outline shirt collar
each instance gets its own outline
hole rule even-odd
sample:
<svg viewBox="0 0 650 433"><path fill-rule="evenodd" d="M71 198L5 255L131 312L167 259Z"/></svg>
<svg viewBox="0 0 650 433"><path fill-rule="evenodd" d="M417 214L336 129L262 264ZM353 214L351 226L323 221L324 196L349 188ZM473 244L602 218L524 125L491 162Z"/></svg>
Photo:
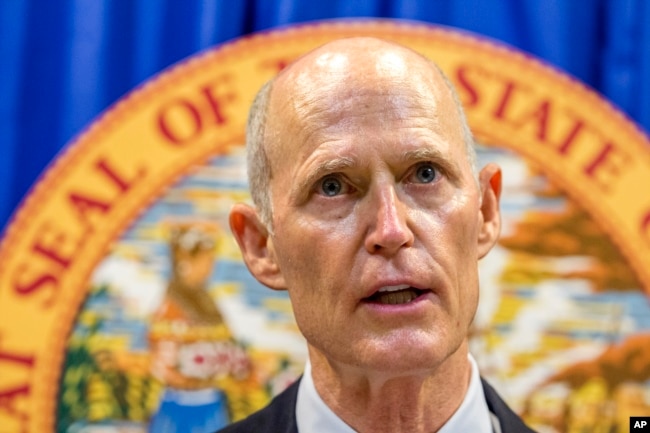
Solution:
<svg viewBox="0 0 650 433"><path fill-rule="evenodd" d="M355 431L336 415L322 400L315 387L311 372L311 367L309 359L306 364L303 376L299 385L296 408L296 420L299 433L355 433ZM438 433L472 432L479 433L493 433L493 422L485 398L477 364L470 354L469 359L471 367L470 383L466 394L460 406L448 421L441 428Z"/></svg>

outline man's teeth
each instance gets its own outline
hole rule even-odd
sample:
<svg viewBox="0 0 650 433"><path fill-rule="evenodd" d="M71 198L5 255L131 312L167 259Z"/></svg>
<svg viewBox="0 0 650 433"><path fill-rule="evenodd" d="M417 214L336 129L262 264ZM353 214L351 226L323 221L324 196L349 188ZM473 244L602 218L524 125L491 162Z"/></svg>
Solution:
<svg viewBox="0 0 650 433"><path fill-rule="evenodd" d="M392 305L409 303L418 297L423 291L405 284L400 285L390 286L385 286L379 289L374 295L369 298L370 301L376 303Z"/></svg>
<svg viewBox="0 0 650 433"><path fill-rule="evenodd" d="M404 304L412 301L418 297L418 294L414 288L410 290L403 290L395 292L383 292L377 297L377 301L382 304L389 304L393 305L398 304Z"/></svg>
<svg viewBox="0 0 650 433"><path fill-rule="evenodd" d="M409 286L405 284L401 284L403 285L387 286L382 287L377 291L380 292L393 292L401 290L407 289L411 286Z"/></svg>

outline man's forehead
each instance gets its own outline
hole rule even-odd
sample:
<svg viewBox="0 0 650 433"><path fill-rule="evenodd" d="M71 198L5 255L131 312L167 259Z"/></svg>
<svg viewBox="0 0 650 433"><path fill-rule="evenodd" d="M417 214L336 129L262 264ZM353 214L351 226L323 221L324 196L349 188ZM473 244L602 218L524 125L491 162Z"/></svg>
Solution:
<svg viewBox="0 0 650 433"><path fill-rule="evenodd" d="M276 78L270 97L267 121L267 150L272 158L283 155L287 151L296 152L306 144L306 137L323 125L319 122L324 119L330 121L337 117L341 118L352 117L370 106L376 110L376 116L393 116L398 114L397 105L404 104L399 108L410 108L414 105L425 108L428 126L436 127L439 123L439 116L455 112L453 108L442 113L439 104L443 101L451 107L454 105L440 73L430 61L410 49L391 43L371 38L353 38L332 42L309 53L291 65Z"/></svg>

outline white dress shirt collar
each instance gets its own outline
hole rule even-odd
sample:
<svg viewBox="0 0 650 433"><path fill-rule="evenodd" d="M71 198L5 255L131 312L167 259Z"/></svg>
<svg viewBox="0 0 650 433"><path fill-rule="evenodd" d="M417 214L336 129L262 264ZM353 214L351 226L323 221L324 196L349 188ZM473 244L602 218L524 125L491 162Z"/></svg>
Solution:
<svg viewBox="0 0 650 433"><path fill-rule="evenodd" d="M336 415L322 400L315 387L312 376L310 363L308 360L299 387L296 408L296 420L299 433L354 433L355 431ZM460 406L448 421L441 428L438 433L460 433L464 432L483 433L493 433L493 421L485 400L483 389L477 365L470 354L471 373L469 386L466 394Z"/></svg>

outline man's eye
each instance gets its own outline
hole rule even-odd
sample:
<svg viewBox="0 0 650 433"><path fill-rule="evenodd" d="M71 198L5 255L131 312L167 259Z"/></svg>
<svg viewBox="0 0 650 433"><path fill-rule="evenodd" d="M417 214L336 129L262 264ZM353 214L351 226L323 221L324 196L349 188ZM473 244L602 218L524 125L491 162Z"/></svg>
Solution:
<svg viewBox="0 0 650 433"><path fill-rule="evenodd" d="M327 177L323 179L320 186L322 194L329 197L332 197L340 194L343 189L343 184L338 178L334 177Z"/></svg>
<svg viewBox="0 0 650 433"><path fill-rule="evenodd" d="M428 163L424 163L419 165L416 169L415 175L418 182L423 183L430 183L437 179L438 174L437 170L432 164Z"/></svg>

